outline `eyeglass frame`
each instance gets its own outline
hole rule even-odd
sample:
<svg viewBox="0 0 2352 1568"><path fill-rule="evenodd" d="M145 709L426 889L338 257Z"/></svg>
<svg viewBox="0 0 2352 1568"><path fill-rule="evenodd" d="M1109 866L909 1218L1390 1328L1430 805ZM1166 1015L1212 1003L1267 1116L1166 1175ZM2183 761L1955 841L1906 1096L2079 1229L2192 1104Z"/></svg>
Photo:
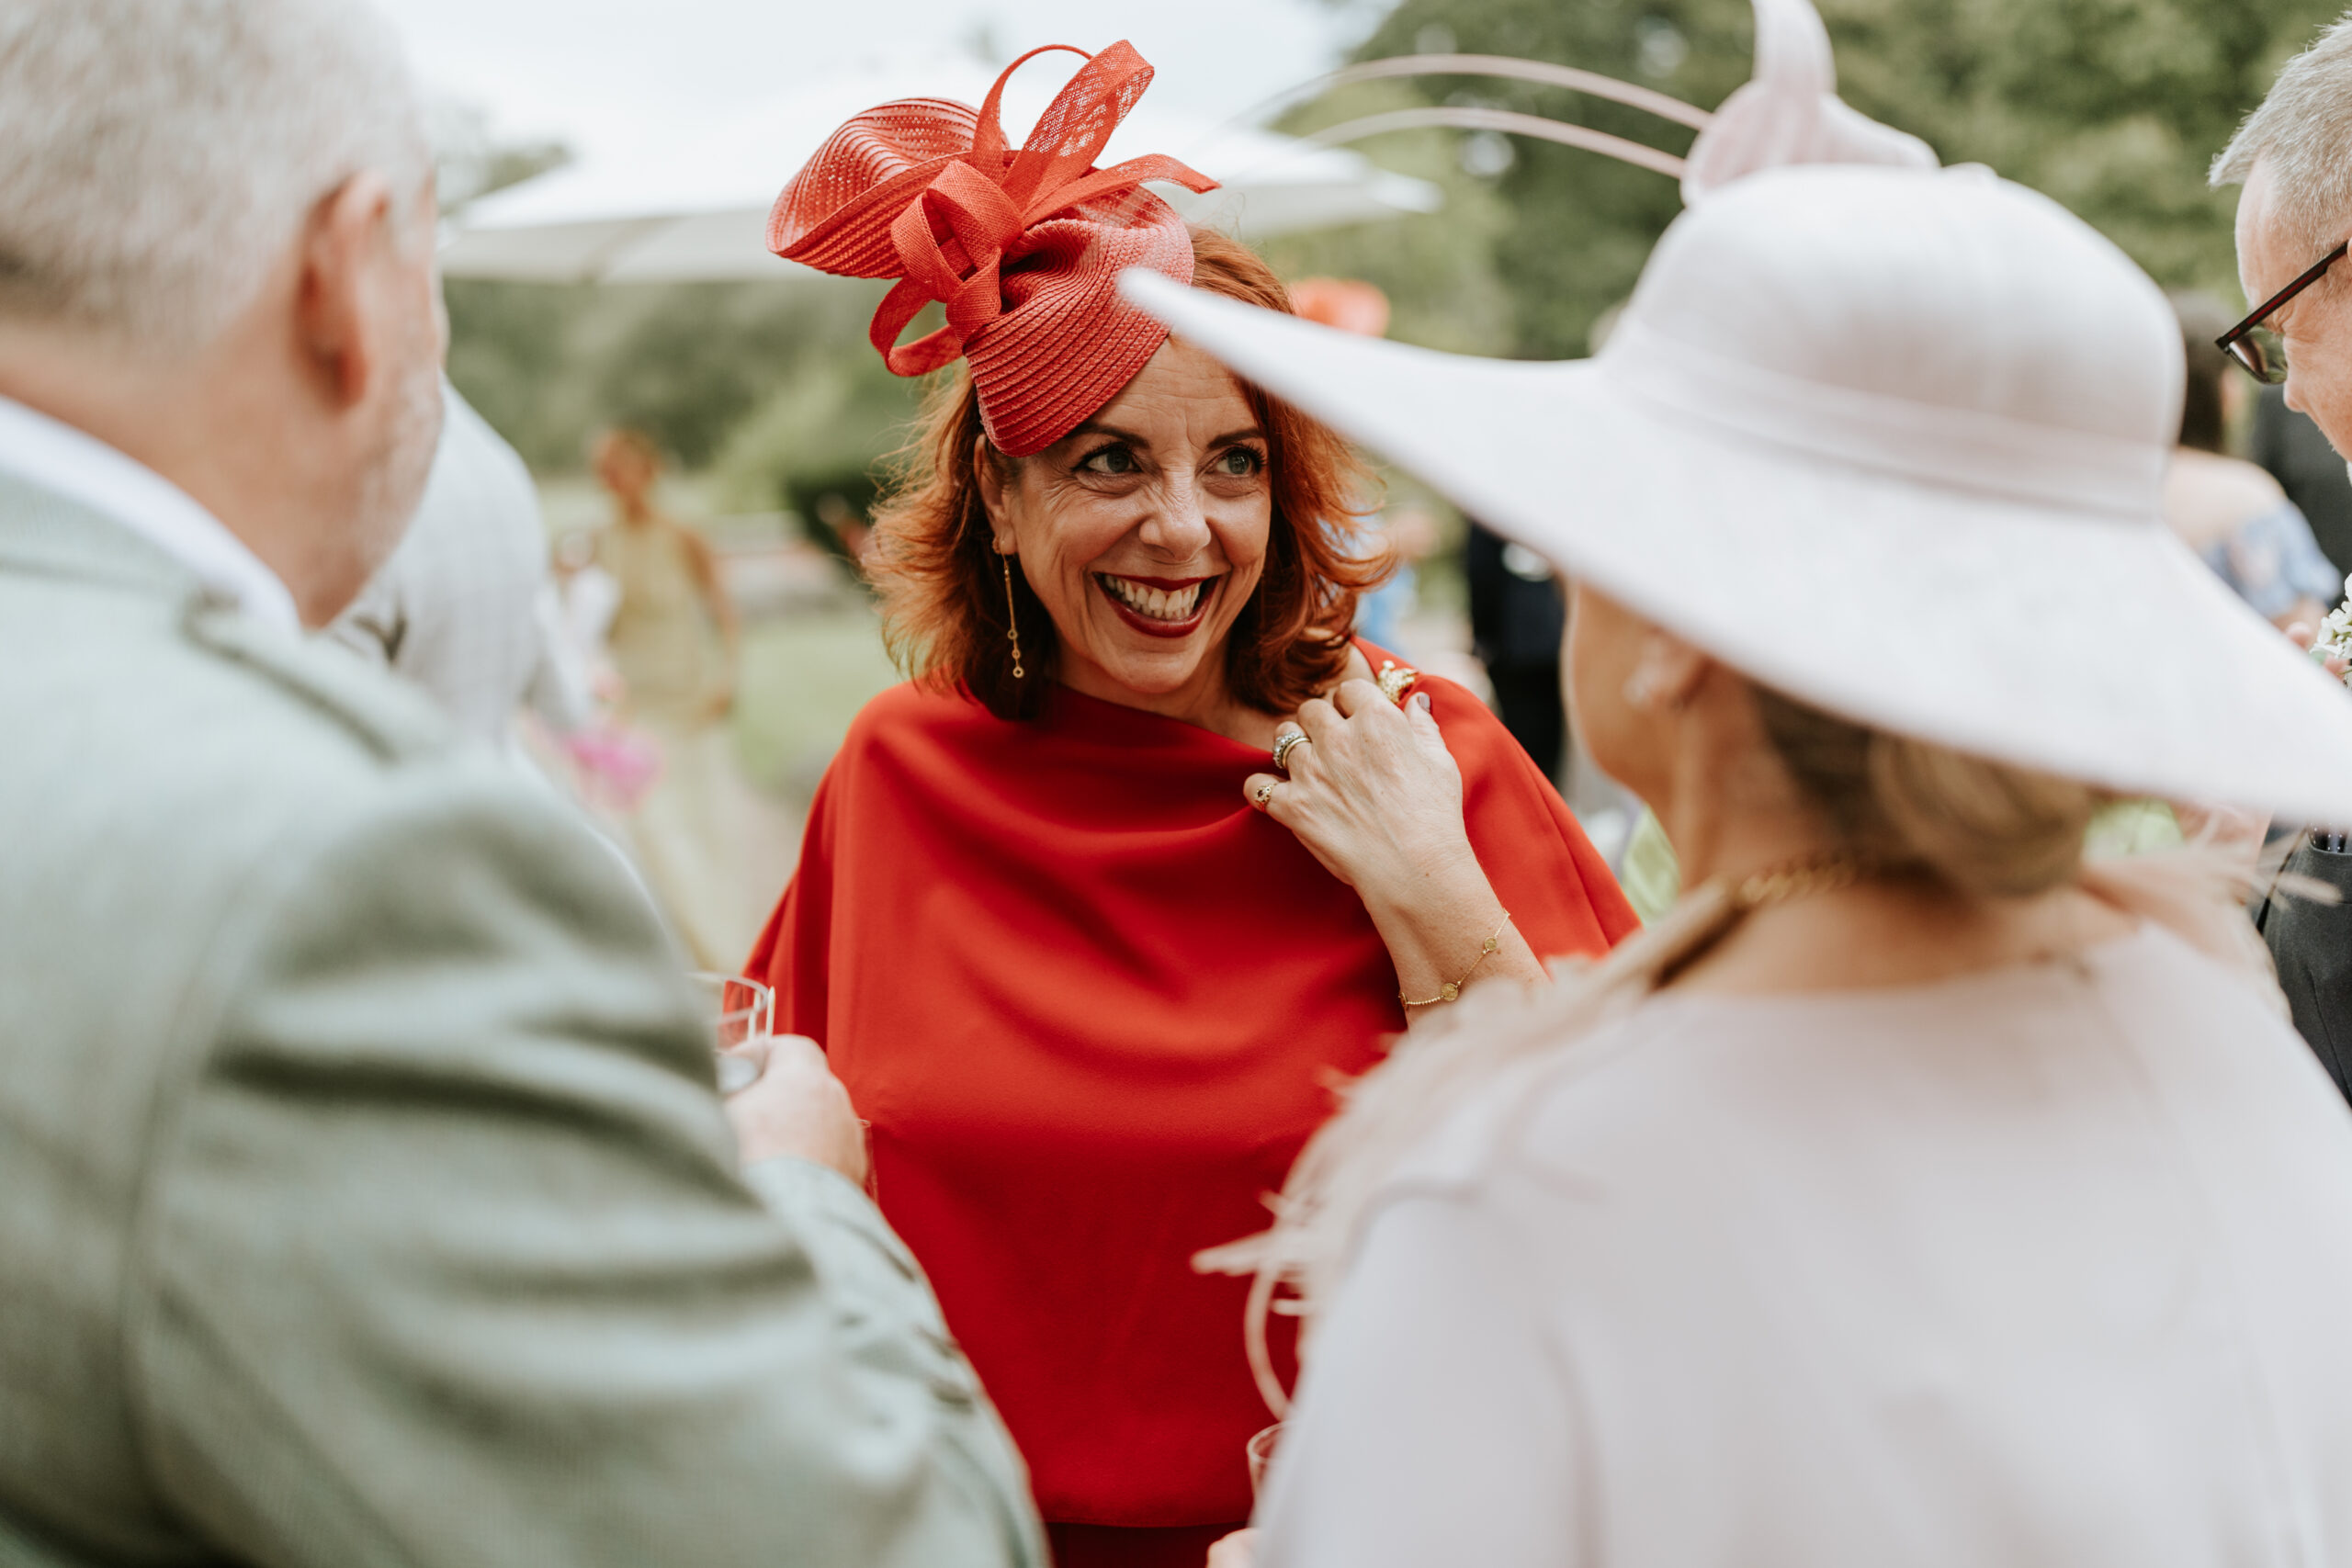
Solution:
<svg viewBox="0 0 2352 1568"><path fill-rule="evenodd" d="M2352 251L2352 239L2347 239L2215 341L2215 345L2261 385L2277 385L2287 379L2283 374L2275 382L2241 351L2246 338L2270 317L2323 277L2334 265Z"/></svg>

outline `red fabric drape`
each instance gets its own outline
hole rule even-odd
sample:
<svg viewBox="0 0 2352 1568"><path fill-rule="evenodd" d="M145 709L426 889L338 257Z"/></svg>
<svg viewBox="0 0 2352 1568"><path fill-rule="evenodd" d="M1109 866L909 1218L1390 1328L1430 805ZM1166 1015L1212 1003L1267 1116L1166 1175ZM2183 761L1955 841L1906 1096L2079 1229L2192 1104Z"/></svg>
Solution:
<svg viewBox="0 0 2352 1568"><path fill-rule="evenodd" d="M1247 1517L1246 1439L1269 1421L1244 1361L1242 1281L1194 1274L1194 1251L1257 1231L1305 1136L1330 1111L1332 1077L1364 1071L1403 1021L1391 964L1362 903L1277 823L1247 807L1240 785L1266 754L1199 728L1058 689L1039 722L1002 722L967 698L901 686L867 705L830 770L813 805L800 863L746 971L775 986L779 1028L818 1039L872 1129L879 1204L927 1269L947 1317L1021 1446L1046 1519L1117 1526L1189 1526ZM1470 839L1521 933L1541 955L1600 953L1635 926L1629 905L1556 794L1483 705L1450 682L1421 682L1464 777Z"/></svg>

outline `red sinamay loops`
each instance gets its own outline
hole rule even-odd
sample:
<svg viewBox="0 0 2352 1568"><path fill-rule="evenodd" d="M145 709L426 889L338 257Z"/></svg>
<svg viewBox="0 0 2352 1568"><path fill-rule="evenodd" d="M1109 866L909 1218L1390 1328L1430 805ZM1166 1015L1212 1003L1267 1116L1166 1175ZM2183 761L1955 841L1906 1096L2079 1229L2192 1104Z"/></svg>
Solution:
<svg viewBox="0 0 2352 1568"><path fill-rule="evenodd" d="M1117 274L1141 265L1189 285L1193 255L1184 221L1142 183L1167 180L1199 193L1216 184L1170 158L1148 155L1100 171L1091 163L1151 82L1153 69L1124 40L1091 57L1056 97L1021 150L1008 151L998 111L1004 84L1024 62L1064 45L1031 51L1004 69L979 110L941 99L899 100L858 114L836 131L783 190L771 214L768 244L777 254L836 275L899 279L872 321L871 339L895 374L918 377L968 357L989 435L1001 451L1018 457L1044 449L1109 401L1165 340L1167 330L1116 298ZM897 337L931 300L946 305L946 326L902 346Z"/></svg>

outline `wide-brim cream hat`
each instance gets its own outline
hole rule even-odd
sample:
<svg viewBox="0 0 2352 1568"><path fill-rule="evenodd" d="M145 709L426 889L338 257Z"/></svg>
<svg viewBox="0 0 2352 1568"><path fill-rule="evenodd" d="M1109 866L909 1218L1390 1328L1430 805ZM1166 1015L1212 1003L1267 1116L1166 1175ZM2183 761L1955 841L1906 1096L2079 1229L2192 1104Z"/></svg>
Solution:
<svg viewBox="0 0 2352 1568"><path fill-rule="evenodd" d="M1941 170L1896 141L1876 163L1736 167L1668 229L1601 354L1585 362L1526 363L1459 356L1356 337L1131 272L1122 283L1130 299L1242 376L1396 460L1484 522L1737 670L1801 700L1873 727L2134 794L2270 810L2301 820L2352 825L2352 695L2226 589L2161 521L2161 491L2177 429L2183 352L2165 296L2120 251L2052 201L1980 169ZM1692 169L1742 163L1706 142L1692 152Z"/></svg>

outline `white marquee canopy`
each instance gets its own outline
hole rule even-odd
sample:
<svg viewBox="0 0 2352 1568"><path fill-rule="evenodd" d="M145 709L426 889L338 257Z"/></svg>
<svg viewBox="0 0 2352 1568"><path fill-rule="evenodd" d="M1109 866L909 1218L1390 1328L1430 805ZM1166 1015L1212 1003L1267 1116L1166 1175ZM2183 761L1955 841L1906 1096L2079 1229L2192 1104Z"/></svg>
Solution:
<svg viewBox="0 0 2352 1568"><path fill-rule="evenodd" d="M819 275L769 254L764 242L767 213L781 186L841 122L865 107L899 98L930 96L978 104L994 74L972 61L848 74L783 96L699 147L579 162L470 204L449 224L440 260L451 276L553 282L660 282L814 278ZM1438 186L1378 168L1358 152L1157 110L1148 97L1114 137L1100 162L1104 165L1149 152L1171 154L1225 185L1202 197L1166 185L1152 186L1191 219L1256 239L1436 210L1442 201ZM1015 78L1006 95L1007 129L1018 136L1064 75L1042 61Z"/></svg>

